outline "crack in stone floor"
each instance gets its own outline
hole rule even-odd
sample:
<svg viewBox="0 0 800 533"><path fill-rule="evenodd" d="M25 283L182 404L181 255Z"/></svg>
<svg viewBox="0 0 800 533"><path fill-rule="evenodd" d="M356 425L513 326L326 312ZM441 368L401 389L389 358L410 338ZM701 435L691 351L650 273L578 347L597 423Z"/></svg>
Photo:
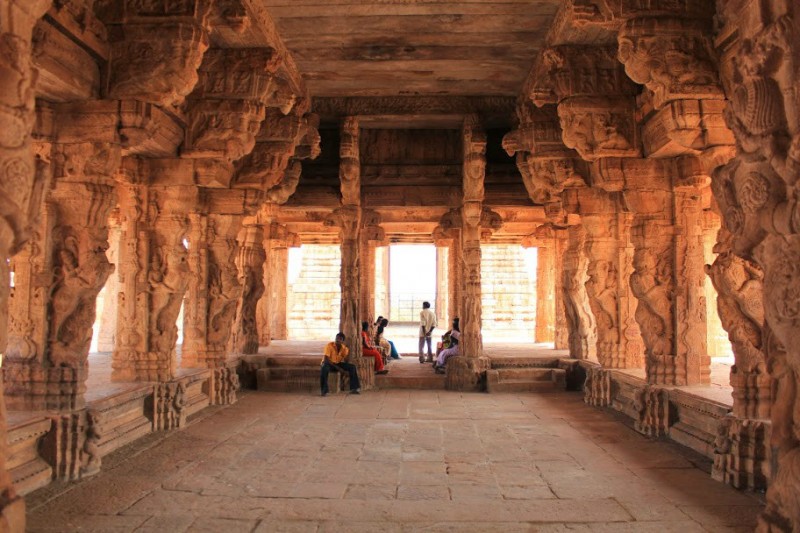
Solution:
<svg viewBox="0 0 800 533"><path fill-rule="evenodd" d="M465 394L447 391L385 390L354 396L343 394L323 398L308 395L253 392L243 394L238 404L211 412L179 431L136 443L104 458L104 469L97 476L75 484L52 486L28 496L28 527L31 532L90 531L295 532L376 531L384 532L441 531L751 531L764 500L759 494L738 492L710 479L706 460L672 443L645 438L607 412L584 405L581 393L525 394Z"/></svg>

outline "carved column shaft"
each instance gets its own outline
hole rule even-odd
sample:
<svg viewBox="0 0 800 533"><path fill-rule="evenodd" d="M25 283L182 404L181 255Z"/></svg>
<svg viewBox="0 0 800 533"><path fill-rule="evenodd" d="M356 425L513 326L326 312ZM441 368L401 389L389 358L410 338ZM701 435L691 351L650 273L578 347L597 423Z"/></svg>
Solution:
<svg viewBox="0 0 800 533"><path fill-rule="evenodd" d="M7 261L27 240L26 231L40 208L44 174L38 173L30 137L35 122L33 85L36 73L31 68L30 47L32 30L35 23L49 9L51 1L45 0L21 1L17 0L0 0L0 12L5 13L0 22L0 36L5 44L3 58L0 62L0 78L3 89L0 93L0 131L5 132L0 138L0 167L3 173L0 183L0 197L4 215L0 219L0 352L5 353L7 342L7 330L9 286L9 274ZM25 502L17 496L6 469L7 443L5 402L0 398L0 491L4 496L0 502L0 521L8 531L21 532L25 529Z"/></svg>
<svg viewBox="0 0 800 533"><path fill-rule="evenodd" d="M594 318L585 287L588 280L587 270L589 261L586 252L586 231L582 225L570 226L567 231L567 247L564 254L562 272L563 298L566 318L569 334L569 348L571 358L597 360L597 336Z"/></svg>
<svg viewBox="0 0 800 533"><path fill-rule="evenodd" d="M374 311L375 307L375 241L362 237L361 248L361 269L360 302L359 307L363 319L368 321L372 324L375 319Z"/></svg>
<svg viewBox="0 0 800 533"><path fill-rule="evenodd" d="M440 325L448 324L448 308L449 296L452 282L449 278L448 274L449 270L449 256L450 250L446 243L436 241L436 292L435 307L437 315L437 320Z"/></svg>
<svg viewBox="0 0 800 533"><path fill-rule="evenodd" d="M189 282L190 274L184 242L189 229L187 213L198 201L196 187L162 187L126 184L122 186L126 192L119 197L123 231L121 238L117 341L112 359L112 379L116 381L168 381L174 377L176 366L175 348L178 331L176 324Z"/></svg>
<svg viewBox="0 0 800 533"><path fill-rule="evenodd" d="M450 290L448 303L449 315L451 318L460 317L463 299L463 255L461 239L459 230L454 230L456 237L450 240L450 249L448 257L448 273L450 281Z"/></svg>
<svg viewBox="0 0 800 533"><path fill-rule="evenodd" d="M229 350L234 353L249 354L254 354L258 352L259 342L256 311L257 304L264 292L264 267L266 256L263 246L263 239L264 233L262 227L257 224L246 225L241 231L238 238L239 244L239 251L236 262L239 270L239 280L241 288L241 295L238 302L231 337L229 341Z"/></svg>
<svg viewBox="0 0 800 533"><path fill-rule="evenodd" d="M119 277L116 271L116 267L119 263L121 228L118 220L115 219L109 229L109 249L107 253L110 263L115 266L115 273L110 276L104 288L103 308L100 314L100 323L98 335L98 352L112 352L115 344L115 337L117 326L117 295L119 291Z"/></svg>
<svg viewBox="0 0 800 533"><path fill-rule="evenodd" d="M184 340L181 366L192 368L220 368L225 366L226 352L236 310L241 293L236 262L239 247L236 239L241 227L243 215L221 214L191 215L192 229L190 236L190 266L192 277L185 313ZM191 237L195 237L197 242L192 242Z"/></svg>
<svg viewBox="0 0 800 533"><path fill-rule="evenodd" d="M271 240L271 248L269 253L270 277L269 285L270 289L269 295L270 301L268 306L271 337L277 340L286 340L288 336L288 301L287 297L288 287L288 247L285 239Z"/></svg>
<svg viewBox="0 0 800 533"><path fill-rule="evenodd" d="M46 198L49 215L37 234L41 241L33 245L38 248L35 260L39 274L33 284L36 298L24 298L25 287L20 287L24 301L15 302L16 310L11 333L12 347L32 348L33 344L25 338L29 331L41 342L35 350L22 353L9 352L4 366L7 398L10 408L33 410L70 410L83 408L84 403L85 381L88 375L87 359L92 337L92 326L95 320L97 296L114 268L108 261L108 217L117 200L111 178L120 163L120 146L102 143L54 144L54 186Z"/></svg>
<svg viewBox="0 0 800 533"><path fill-rule="evenodd" d="M536 343L545 343L554 342L555 328L555 269L554 247L541 244L538 248L537 261L537 286L535 339Z"/></svg>
<svg viewBox="0 0 800 533"><path fill-rule="evenodd" d="M563 271L564 265L564 257L566 253L567 245L567 231L562 229L554 230L554 290L555 310L554 333L554 347L558 350L569 350L569 330L566 315L566 308Z"/></svg>

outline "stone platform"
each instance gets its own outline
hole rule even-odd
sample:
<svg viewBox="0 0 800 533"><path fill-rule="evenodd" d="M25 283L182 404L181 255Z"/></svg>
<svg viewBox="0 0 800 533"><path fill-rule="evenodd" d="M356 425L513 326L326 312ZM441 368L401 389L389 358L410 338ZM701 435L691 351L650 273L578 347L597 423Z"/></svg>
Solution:
<svg viewBox="0 0 800 533"><path fill-rule="evenodd" d="M462 394L458 392L390 390L369 392L360 396L336 395L325 397L247 391L238 403L188 425L183 431L144 441L108 456L108 469L67 489L28 495L28 530L33 533L72 531L224 531L228 532L319 531L464 531L468 532L587 531L751 531L763 503L758 495L736 491L710 479L706 460L673 444L641 436L612 415L584 404L580 393L528 394Z"/></svg>

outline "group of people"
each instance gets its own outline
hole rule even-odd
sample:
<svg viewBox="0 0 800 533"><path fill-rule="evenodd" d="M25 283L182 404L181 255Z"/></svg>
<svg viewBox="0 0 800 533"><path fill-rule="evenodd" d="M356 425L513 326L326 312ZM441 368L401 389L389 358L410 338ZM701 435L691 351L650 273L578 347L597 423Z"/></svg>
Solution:
<svg viewBox="0 0 800 533"><path fill-rule="evenodd" d="M393 359L400 359L401 357L397 351L393 342L384 337L384 333L389 321L380 315L372 326L368 321L361 322L361 347L363 356L373 358L375 375L386 375L389 371L384 367ZM334 341L326 345L321 365L321 396L325 396L329 393L328 378L330 372L343 372L349 375L351 394L359 394L360 384L356 366L348 362L349 349L344 343L346 339L344 333L338 332Z"/></svg>
<svg viewBox="0 0 800 533"><path fill-rule="evenodd" d="M432 332L438 326L435 314L431 309L430 303L426 301L420 314L419 347L418 351L420 363L433 363L433 369L438 374L444 374L447 362L450 357L459 355L460 328L458 317L454 318L451 329L444 334L441 341L437 343L435 359L432 348ZM363 356L374 358L374 373L381 375L390 372L385 367L391 360L401 358L393 342L383 336L389 321L380 315L372 325L367 321L362 322L361 343ZM351 394L359 394L360 384L356 366L348 362L349 350L345 344L345 334L338 332L334 341L326 345L321 365L321 394L325 397L328 393L328 377L330 372L343 372L349 374ZM424 349L427 345L427 358L424 354Z"/></svg>
<svg viewBox="0 0 800 533"><path fill-rule="evenodd" d="M447 361L449 357L459 355L459 342L460 338L459 317L454 318L451 329L446 332L442 337L441 342L437 343L436 355L434 359L432 347L432 333L437 325L437 320L435 314L430 308L430 302L423 302L423 308L420 314L420 322L418 354L420 363L433 363L434 371L439 374L444 374ZM427 347L427 357L424 355L424 347Z"/></svg>

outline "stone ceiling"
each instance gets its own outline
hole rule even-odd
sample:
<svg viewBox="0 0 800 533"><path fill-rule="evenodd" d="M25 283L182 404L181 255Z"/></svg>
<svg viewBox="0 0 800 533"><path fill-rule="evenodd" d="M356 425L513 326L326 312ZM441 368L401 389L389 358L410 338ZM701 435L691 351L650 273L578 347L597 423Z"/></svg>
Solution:
<svg viewBox="0 0 800 533"><path fill-rule="evenodd" d="M402 96L518 96L534 58L541 48L561 1L555 0L472 0L460 1L416 0L256 0L263 3L275 21L278 32L292 55L313 97Z"/></svg>

